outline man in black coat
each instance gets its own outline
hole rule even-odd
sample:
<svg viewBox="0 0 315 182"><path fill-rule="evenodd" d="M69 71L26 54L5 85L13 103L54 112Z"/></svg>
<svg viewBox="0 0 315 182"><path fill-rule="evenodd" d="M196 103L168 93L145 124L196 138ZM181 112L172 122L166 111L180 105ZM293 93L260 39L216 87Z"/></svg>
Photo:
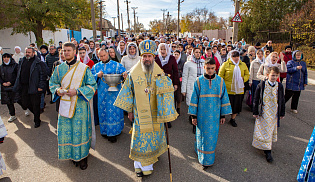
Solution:
<svg viewBox="0 0 315 182"><path fill-rule="evenodd" d="M49 45L49 52L46 57L46 63L48 67L48 72L49 70L48 74L49 78L52 74L52 70L54 63L55 62L59 60L59 54L56 50L56 49L55 45ZM49 82L47 79L46 83L47 93L49 96L50 92L48 88ZM51 105L53 103L52 100L50 101Z"/></svg>
<svg viewBox="0 0 315 182"><path fill-rule="evenodd" d="M45 69L43 68L45 63L40 60L35 54L35 50L31 47L27 47L25 50L25 56L20 62L18 68L18 72L16 81L14 86L13 91L20 93L21 97L22 105L26 106L34 115L35 128L39 127L41 122L40 117L40 109L41 95L45 88L47 76Z"/></svg>

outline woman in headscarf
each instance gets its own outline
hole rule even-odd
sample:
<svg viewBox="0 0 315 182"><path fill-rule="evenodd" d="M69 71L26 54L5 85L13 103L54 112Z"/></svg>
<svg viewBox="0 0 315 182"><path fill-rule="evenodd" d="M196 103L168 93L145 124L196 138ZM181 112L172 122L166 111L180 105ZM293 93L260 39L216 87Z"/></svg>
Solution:
<svg viewBox="0 0 315 182"><path fill-rule="evenodd" d="M177 63L175 57L172 55L171 54L170 47L166 44L165 43L161 43L158 47L158 54L155 58L155 62L161 67L166 74L169 74L174 86L175 92L178 88L179 82L179 77ZM171 127L171 123L169 121L168 125L169 129Z"/></svg>
<svg viewBox="0 0 315 182"><path fill-rule="evenodd" d="M18 69L18 65L14 60L9 53L6 53L2 55L3 63L0 67L0 74L1 94L1 104L6 104L8 108L10 116L8 122L12 122L17 119L15 115L15 110L14 103L18 103L22 106L19 101L20 101L20 97L18 93L17 92L13 92L13 87L15 83L17 77ZM26 113L28 112L26 107L23 107L24 112Z"/></svg>
<svg viewBox="0 0 315 182"><path fill-rule="evenodd" d="M256 54L256 58L255 60L251 62L250 69L249 86L251 87L252 95L253 97L255 94L255 93L257 86L260 82L260 80L257 76L257 73L260 67L264 62L263 51L260 49L258 49Z"/></svg>
<svg viewBox="0 0 315 182"><path fill-rule="evenodd" d="M132 42L130 42L127 47L126 53L127 51L127 56L124 56L121 60L121 64L124 66L127 71L131 71L130 70L140 59L138 48L136 43Z"/></svg>
<svg viewBox="0 0 315 182"><path fill-rule="evenodd" d="M290 60L287 64L287 74L286 81L285 98L285 102L287 102L292 96L291 107L291 112L298 114L297 109L300 95L302 90L304 90L308 82L307 81L307 68L306 64L303 60L303 53L298 50L293 52L293 60Z"/></svg>
<svg viewBox="0 0 315 182"><path fill-rule="evenodd" d="M280 55L281 63L282 64L277 63L279 58L278 53L276 52L271 52L268 57L265 59L265 63L261 65L258 71L257 76L260 80L265 80L267 79L267 75L269 72L269 67L271 67L275 66L279 68L281 73L287 72L286 62L285 64L284 59L284 58L283 54ZM280 81L279 79L278 81Z"/></svg>
<svg viewBox="0 0 315 182"><path fill-rule="evenodd" d="M119 42L117 47L117 51L122 58L123 56L127 55L126 50L126 43L122 40L120 41Z"/></svg>
<svg viewBox="0 0 315 182"><path fill-rule="evenodd" d="M19 60L24 57L24 53L21 52L21 48L19 46L15 46L14 51L15 49L15 53L14 53L13 58L17 64L18 62L19 64Z"/></svg>
<svg viewBox="0 0 315 182"><path fill-rule="evenodd" d="M237 123L235 121L236 115L240 113L242 110L242 102L244 95L244 89L245 85L244 84L249 78L249 72L247 67L246 64L241 61L239 52L235 50L234 50L229 53L227 61L223 63L223 64L220 68L219 72L219 76L224 79L229 96L230 101L232 109L232 113L231 117L230 122L233 127L237 127Z"/></svg>
<svg viewBox="0 0 315 182"><path fill-rule="evenodd" d="M121 56L120 55L114 47L115 46L110 46L108 50L109 55L109 59L117 62L120 63L121 59Z"/></svg>

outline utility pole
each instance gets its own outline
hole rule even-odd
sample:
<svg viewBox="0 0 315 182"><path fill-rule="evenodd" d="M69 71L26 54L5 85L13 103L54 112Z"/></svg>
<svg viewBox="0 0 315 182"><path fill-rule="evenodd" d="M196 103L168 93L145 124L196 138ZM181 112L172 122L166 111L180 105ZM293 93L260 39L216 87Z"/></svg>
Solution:
<svg viewBox="0 0 315 182"><path fill-rule="evenodd" d="M117 11L118 25L118 36L120 36L120 23L119 10L119 0L117 0Z"/></svg>
<svg viewBox="0 0 315 182"><path fill-rule="evenodd" d="M139 26L138 15L137 17L137 32L141 33L140 32Z"/></svg>
<svg viewBox="0 0 315 182"><path fill-rule="evenodd" d="M116 17L112 17L114 21L114 28L116 29L115 25L115 21Z"/></svg>
<svg viewBox="0 0 315 182"><path fill-rule="evenodd" d="M100 6L100 29L99 27L101 34L100 36L102 41L103 41L102 27L102 1L99 2Z"/></svg>
<svg viewBox="0 0 315 182"><path fill-rule="evenodd" d="M185 0L180 1L182 0L178 0L178 13L177 26L177 38L179 38L179 34L180 20L180 3L183 3L184 1Z"/></svg>
<svg viewBox="0 0 315 182"><path fill-rule="evenodd" d="M95 19L94 4L93 0L90 0L91 12L92 21L93 33L93 38L95 41L96 37L96 30Z"/></svg>
<svg viewBox="0 0 315 182"><path fill-rule="evenodd" d="M121 12L121 17L122 27L122 31L123 29L123 16Z"/></svg>
<svg viewBox="0 0 315 182"><path fill-rule="evenodd" d="M166 9L161 9L162 12L163 10L163 30L165 33L165 20L164 16L166 11L168 10Z"/></svg>
<svg viewBox="0 0 315 182"><path fill-rule="evenodd" d="M170 18L171 14L170 16L169 12L168 10L166 21L166 33L169 33L169 28Z"/></svg>
<svg viewBox="0 0 315 182"><path fill-rule="evenodd" d="M240 23L236 22L233 22L233 36L232 43L234 44L235 41L238 41L238 24ZM240 0L234 0L235 2L235 15L238 11L239 13L240 5Z"/></svg>
<svg viewBox="0 0 315 182"><path fill-rule="evenodd" d="M134 34L136 34L136 14L135 10L139 7L130 7L133 9L134 15Z"/></svg>
<svg viewBox="0 0 315 182"><path fill-rule="evenodd" d="M128 1L125 1L127 5L127 19L128 27L129 35L131 33L130 26L129 12L129 5L130 1L126 0Z"/></svg>

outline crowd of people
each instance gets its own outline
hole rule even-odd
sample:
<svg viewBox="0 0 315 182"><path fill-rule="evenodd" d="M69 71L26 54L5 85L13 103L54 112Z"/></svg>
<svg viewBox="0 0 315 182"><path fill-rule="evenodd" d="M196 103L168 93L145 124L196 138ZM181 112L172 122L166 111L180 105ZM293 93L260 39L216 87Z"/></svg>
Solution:
<svg viewBox="0 0 315 182"><path fill-rule="evenodd" d="M95 148L95 125L100 125L100 134L110 142L115 143L124 128L124 115L128 116L132 126L130 157L134 162L135 171L138 177L151 174L153 170L153 164L158 161L158 157L167 151L167 146L165 130L172 127L171 121L175 120L182 112L190 114L188 120L196 137L195 149L199 162L205 168L214 164L215 152L219 129L219 125L225 123L225 116L230 115L229 123L233 127L237 127L236 117L242 110L243 100L253 110L253 115L256 119L252 146L264 151L268 162L272 162L271 150L272 142L277 141L277 128L285 114L285 103L292 98L291 105L291 111L297 115L300 94L307 84L307 68L301 51L295 50L289 45L280 53L274 51L272 41L268 41L262 48L259 42L253 46L246 44L245 40L233 43L220 38L211 40L206 36L179 38L175 36L154 36L145 34L134 37L117 37L113 40L101 41L102 42L84 39L78 41L72 38L70 42L59 42L58 46L54 45L41 45L39 48L33 43L26 47L24 54L20 47L16 45L14 54L4 53L0 46L1 60L0 72L1 94L1 104L7 104L10 116L8 123L16 120L14 103L19 103L27 117L33 112L35 128L39 128L41 123L40 114L45 112L45 95L50 96L50 104L56 103L56 110L58 114L58 158L62 160L71 160L75 166L79 166L83 170L88 167L87 158L90 148ZM119 75L119 79L114 90L106 78L111 75ZM188 107L188 111L181 110L181 105L184 100ZM286 86L281 85L286 78Z"/></svg>

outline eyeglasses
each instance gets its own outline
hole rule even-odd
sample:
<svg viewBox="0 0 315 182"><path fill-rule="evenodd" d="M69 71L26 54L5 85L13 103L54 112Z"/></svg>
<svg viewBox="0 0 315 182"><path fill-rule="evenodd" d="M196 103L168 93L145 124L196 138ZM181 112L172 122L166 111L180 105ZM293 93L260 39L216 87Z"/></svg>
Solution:
<svg viewBox="0 0 315 182"><path fill-rule="evenodd" d="M176 46L172 46L172 48L176 48Z"/></svg>

